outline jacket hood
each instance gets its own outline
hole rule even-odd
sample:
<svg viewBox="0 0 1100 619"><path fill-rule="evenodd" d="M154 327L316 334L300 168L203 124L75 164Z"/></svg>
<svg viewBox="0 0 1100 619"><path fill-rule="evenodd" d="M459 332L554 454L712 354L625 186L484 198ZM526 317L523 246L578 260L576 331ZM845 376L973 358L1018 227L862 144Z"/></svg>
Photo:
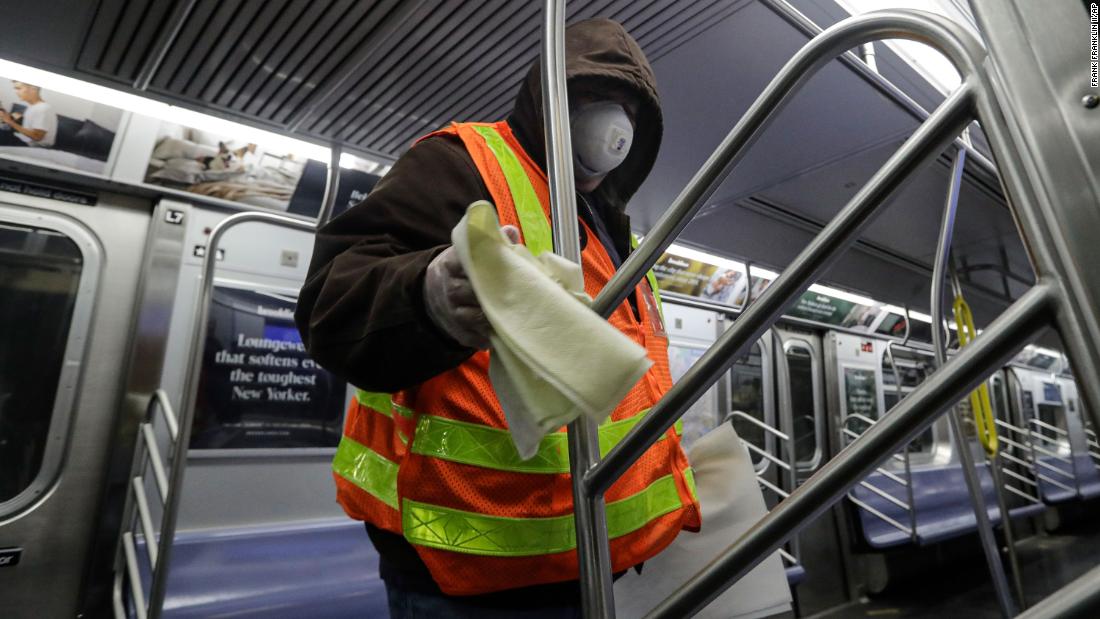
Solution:
<svg viewBox="0 0 1100 619"><path fill-rule="evenodd" d="M606 177L597 190L602 198L622 212L626 204L649 174L656 160L663 132L663 120L653 71L639 46L619 23L606 19L590 19L567 26L565 34L567 83L570 94L580 89L598 94L602 88L615 87L636 94L639 105L633 142L627 159ZM536 163L546 170L543 125L540 61L535 61L519 91L512 114L508 118L509 124Z"/></svg>

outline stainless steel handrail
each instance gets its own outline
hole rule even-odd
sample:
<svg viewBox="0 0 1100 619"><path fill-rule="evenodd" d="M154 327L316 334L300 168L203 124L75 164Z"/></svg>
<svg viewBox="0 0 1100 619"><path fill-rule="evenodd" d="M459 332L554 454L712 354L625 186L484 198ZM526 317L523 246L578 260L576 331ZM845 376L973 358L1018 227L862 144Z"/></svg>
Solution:
<svg viewBox="0 0 1100 619"><path fill-rule="evenodd" d="M1052 431L1063 436L1068 436L1068 431L1055 425L1045 422L1040 419L1032 417L1028 422L1032 424Z"/></svg>
<svg viewBox="0 0 1100 619"><path fill-rule="evenodd" d="M541 84L550 208L555 253L575 263L581 263L572 152L569 130L569 115L565 69L565 0L545 0L541 68ZM584 415L568 426L568 446L572 477L574 513L582 595L582 607L587 617L613 617L615 612L612 586L610 553L603 497L586 493L582 472L589 469L599 461L598 429L594 421Z"/></svg>
<svg viewBox="0 0 1100 619"><path fill-rule="evenodd" d="M824 466L736 542L650 613L655 617L680 617L694 614L844 494L888 454L899 449L938 414L953 405L1053 322L1070 334L1070 354L1075 367L1100 370L1100 347L1091 335L1100 332L1100 314L1081 301L1090 297L1089 289L1081 284L1078 265L1054 248L1069 245L1082 248L1085 238L1050 237L1064 232L1063 225L1039 205L1043 181L1024 163L1025 149L1013 149L1014 137L1007 122L1014 110L998 106L1006 84L987 70L984 50L972 34L944 18L913 11L883 11L850 18L826 30L796 54L777 75L595 301L593 308L605 317L619 304L707 199L795 89L836 55L867 42L889 37L916 40L941 51L962 75L962 83L904 144L738 320L648 414L598 465L593 458L572 460L575 494L579 476L585 501L576 501L577 522L593 522L604 492L696 400L768 329L790 303L852 243L886 199L919 165L943 151L971 121L980 118L999 161L1014 213L1038 267L1037 283L1007 308L973 343L962 350L910 394L884 419ZM606 543L590 544L598 532L579 531L578 549L586 612L591 616L612 614L610 594L593 594L597 579L607 577ZM547 20L546 41L560 43L564 20L561 0L548 0L548 17L557 7L558 21ZM1088 385L1085 390L1091 411L1100 418L1100 385ZM551 166L561 165L562 147L548 142ZM575 214L563 217L560 209L555 212L555 224L574 225ZM564 104L546 106L548 118L560 116ZM602 611L587 601L602 598ZM563 66L554 78L564 84ZM544 74L551 61L544 57Z"/></svg>
<svg viewBox="0 0 1100 619"><path fill-rule="evenodd" d="M770 433L783 440L789 440L790 437L785 433L780 430L741 411L732 411L728 417L728 419L736 418L749 422L759 427L763 430Z"/></svg>
<svg viewBox="0 0 1100 619"><path fill-rule="evenodd" d="M314 222L284 215L262 212L243 212L225 218L212 230L207 244L200 285L199 299L193 310L190 345L182 395L181 415L177 417L165 392L159 389L152 396L146 411L146 420L140 425L123 515L123 525L116 554L113 608L117 619L128 617L122 593L124 580L128 580L133 611L139 619L159 619L163 608L181 494L193 421L216 265L214 257L225 233L238 225L249 222L262 222L312 232L316 229ZM159 532L155 539L144 488L145 484L144 470L147 465L152 466L163 507ZM137 550L132 530L135 510L140 521L150 562L151 585L148 597L143 590ZM157 409L162 412L171 447L169 469L165 472L153 426L153 416Z"/></svg>
<svg viewBox="0 0 1100 619"><path fill-rule="evenodd" d="M652 612L649 617L687 617L697 612L778 548L786 538L823 513L858 480L866 476L886 453L897 451L943 410L955 403L981 382L989 371L1006 362L1024 345L1039 335L1050 319L1054 292L1043 283L1028 291L987 327L983 334L916 389L886 417L826 464L759 522Z"/></svg>
<svg viewBox="0 0 1100 619"><path fill-rule="evenodd" d="M1073 448L1072 442L1067 440L1063 442L1058 439L1045 435L1042 430L1048 430L1068 439L1068 431L1043 421L1034 416L1028 419L1032 451L1047 457L1044 459L1037 456L1034 458L1037 479L1075 495L1080 495L1080 480ZM1069 456L1049 450L1036 443L1034 439L1040 439L1050 444L1061 446L1065 445L1069 450ZM1058 480L1040 472L1040 469L1047 472L1053 473L1072 482L1072 484ZM1052 461L1065 465L1068 469L1055 466Z"/></svg>
<svg viewBox="0 0 1100 619"><path fill-rule="evenodd" d="M976 518L976 527L1002 616L1007 618L1015 616L1018 612L1012 596L987 509L983 490L970 447L970 441L963 431L961 408L956 405L947 414L960 465ZM968 149L960 148L956 152L936 249L931 290L932 337L937 370L947 361L947 326L943 308L944 300L944 283L948 274L953 233ZM996 460L990 462L990 469L993 476L1006 537L1011 538L1011 520L997 485ZM1013 553L1010 559L1019 594L1018 598L1022 600L1022 591ZM1010 542L1008 552L1015 553Z"/></svg>
<svg viewBox="0 0 1100 619"><path fill-rule="evenodd" d="M917 541L918 529L917 508L913 486L912 469L910 454L911 443L904 446L903 453L904 470L907 482L906 486L907 500L909 507L909 516L910 536L913 541ZM895 346L905 346L909 343L911 335L911 316L909 306L905 304L904 311L905 327L904 336L900 344L892 340L888 341L886 348L886 354L889 359L894 379L897 401L901 402L904 398L901 377L893 350Z"/></svg>
<svg viewBox="0 0 1100 619"><path fill-rule="evenodd" d="M1034 503L1042 503L1039 487L1033 447L1029 438L1031 433L1027 430L995 417L994 424L1003 431L999 434L999 441L1013 449L1023 453L1024 459L1004 449L1000 451L999 458L1012 463L1031 474L1031 478L1005 467L1001 467L1001 473L1035 488L1035 493L1031 494L1025 489L1010 485L1007 480L1002 480L1002 487L1008 491Z"/></svg>
<svg viewBox="0 0 1100 619"><path fill-rule="evenodd" d="M173 491L167 479L154 428L156 413L160 411L172 448L170 455L174 463L178 458L178 443L179 427L177 418L166 392L159 388L149 399L143 419L138 428L138 439L134 450L123 510L122 529L116 548L115 573L112 595L112 602L115 618L127 617L123 594L124 581L128 581L135 615L140 619L157 615L147 604L142 585L141 572L133 530L135 516L141 529L148 559L148 567L155 580L160 572L167 570L163 549L172 538L165 535L165 521L166 511L162 511L160 535L154 527L145 486L145 470L152 466L155 482L162 505L167 506L178 492Z"/></svg>
<svg viewBox="0 0 1100 619"><path fill-rule="evenodd" d="M905 489L907 501L902 501L873 484L867 479L860 480L857 485L870 491L905 511L909 525L907 526L861 499L854 493L855 487L848 491L847 498L853 504L904 533L911 541L916 542L918 533L916 511L913 500L912 478L908 466L908 442L905 447L906 456L896 453L891 456L906 465L907 480L880 466L876 466L874 472L900 485ZM842 435L857 441L862 434L847 427L849 422L854 420L864 424L869 428L877 424L877 420L858 413L849 413L841 422ZM844 444L850 444L849 440Z"/></svg>
<svg viewBox="0 0 1100 619"><path fill-rule="evenodd" d="M885 198L893 192L913 169L939 151L970 121L971 91L964 83L917 131L821 233L733 324L648 414L606 457L600 465L589 470L585 475L589 492L602 493L696 400L724 373L733 359L747 352L779 316L840 253L852 243ZM812 63L799 54L767 89L762 99L781 98L772 91L789 88L801 81L789 77L791 71L801 71L803 64L818 65L823 63L816 56L839 46L845 49L879 29L877 22L853 18L824 33L817 45L810 43ZM754 132L769 115L758 111L756 122L740 122L735 134ZM656 233L651 233L641 247L651 244L648 251L663 250L669 241ZM628 271L629 258L605 292ZM594 305L598 307L605 293L601 293ZM646 264L639 257L636 264ZM679 231L674 227L667 232Z"/></svg>

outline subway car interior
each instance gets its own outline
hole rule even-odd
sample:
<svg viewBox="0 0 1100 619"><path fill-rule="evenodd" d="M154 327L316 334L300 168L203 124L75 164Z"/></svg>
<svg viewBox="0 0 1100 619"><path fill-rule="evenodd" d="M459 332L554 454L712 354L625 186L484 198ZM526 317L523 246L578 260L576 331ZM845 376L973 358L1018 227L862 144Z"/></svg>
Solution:
<svg viewBox="0 0 1100 619"><path fill-rule="evenodd" d="M578 420L568 427L576 528L570 526L584 617L1100 617L1100 91L1097 81L1097 3L1090 0L400 0L1 0L0 54L0 617L387 617L390 608L375 546L336 501L332 467L350 403L364 394L309 357L293 317L320 227L358 206L416 140L453 122L494 122L507 117L529 66L541 71L551 223L574 232L577 221L562 54L565 25L596 17L617 21L638 42L654 73L665 125L657 162L626 208L638 245L590 307L606 316L647 273L658 289L673 387L619 443L595 450L595 422ZM710 537L695 567L668 571L669 593L649 606L629 606L628 575L612 583L603 492L676 421L685 451L717 430L733 428L726 446L752 461L747 492L764 506L732 534ZM767 564L782 575L777 588L748 586Z"/></svg>

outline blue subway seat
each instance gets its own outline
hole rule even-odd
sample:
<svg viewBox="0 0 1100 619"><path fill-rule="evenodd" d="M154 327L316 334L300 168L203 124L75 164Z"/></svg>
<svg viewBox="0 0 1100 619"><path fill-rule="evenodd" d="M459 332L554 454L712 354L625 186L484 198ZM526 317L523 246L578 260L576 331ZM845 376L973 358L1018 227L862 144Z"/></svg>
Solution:
<svg viewBox="0 0 1100 619"><path fill-rule="evenodd" d="M806 578L806 569L800 564L793 564L785 567L786 576L790 587L793 587L801 583Z"/></svg>
<svg viewBox="0 0 1100 619"><path fill-rule="evenodd" d="M1038 482L1043 500L1049 504L1064 502L1076 499L1078 495L1076 488L1076 475L1074 469L1074 465L1051 457L1040 456L1037 460L1041 463L1037 468L1038 472L1048 478L1075 489L1069 490L1040 478ZM1083 463L1078 458L1075 463L1078 467ZM1061 471L1065 474L1060 474L1056 471Z"/></svg>
<svg viewBox="0 0 1100 619"><path fill-rule="evenodd" d="M953 538L976 530L976 520L961 467L960 466L914 468L912 472L914 502L916 506L917 532L917 545L927 545ZM911 543L911 539L906 533L863 509L856 507L863 535L869 546L880 549ZM910 526L910 517L905 510L870 490L858 486L852 491L856 498L906 526ZM978 468L989 518L995 524L999 523L1000 515L988 465L981 463ZM878 473L868 476L867 481L902 502L908 502L907 494L903 486ZM1025 505L1011 509L1013 517L1022 517L1041 512L1045 506Z"/></svg>
<svg viewBox="0 0 1100 619"><path fill-rule="evenodd" d="M1074 461L1078 483L1078 488L1081 498L1088 499L1094 498L1100 495L1100 471L1098 471L1096 464L1088 453L1074 455Z"/></svg>
<svg viewBox="0 0 1100 619"><path fill-rule="evenodd" d="M164 609L165 618L177 619L219 616L241 618L276 618L307 617L315 619L388 616L388 607L385 588L378 574L378 558L360 522L340 519L302 525L180 533L177 537L171 559L171 569ZM145 549L140 547L140 563L145 564ZM144 574L145 590L149 591L148 574Z"/></svg>

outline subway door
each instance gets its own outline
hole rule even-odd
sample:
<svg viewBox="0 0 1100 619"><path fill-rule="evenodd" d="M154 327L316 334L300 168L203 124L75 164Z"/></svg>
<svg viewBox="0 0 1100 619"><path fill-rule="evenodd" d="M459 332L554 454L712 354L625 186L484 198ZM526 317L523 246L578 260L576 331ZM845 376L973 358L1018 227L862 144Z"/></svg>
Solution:
<svg viewBox="0 0 1100 619"><path fill-rule="evenodd" d="M821 335L814 331L777 328L775 342L777 412L781 429L791 437L793 453L784 454L785 459L794 459L797 483L801 484L829 460L825 387L825 363ZM847 601L845 590L845 548L839 535L839 522L833 510L829 510L802 530L797 538L797 554L805 575L796 590L800 614L806 616L834 607Z"/></svg>
<svg viewBox="0 0 1100 619"><path fill-rule="evenodd" d="M885 409L881 361L875 340L850 334L830 331L822 338L825 367L825 382L827 437L831 457L835 457L851 440L844 430L863 432L869 425L859 422L859 417L878 419ZM855 601L869 590L878 590L885 584L881 581L886 575L885 567L878 562L875 555L853 554L853 548L865 546L863 538L866 533L861 521L867 514L851 505L847 499L842 499L829 511L835 522L835 536L839 540L838 557L843 564L844 585L840 587L838 579L837 593L845 590L848 601Z"/></svg>
<svg viewBox="0 0 1100 619"><path fill-rule="evenodd" d="M122 391L143 252L150 219L147 201L105 193L93 196L94 206L5 193L0 195L0 617L75 617L99 510L111 442Z"/></svg>
<svg viewBox="0 0 1100 619"><path fill-rule="evenodd" d="M200 289L200 276L209 234L228 214L215 210L179 203L186 221L182 263L167 342L162 385L178 408L188 363L193 354L189 349L193 328L206 331L193 430L178 522L178 533L258 527L279 527L342 518L331 480L331 462L339 436L348 392L346 386L318 368L305 355L292 318L299 289L304 281L313 245L313 234L266 223L248 222L226 232L216 253L217 266L208 325L192 324Z"/></svg>

